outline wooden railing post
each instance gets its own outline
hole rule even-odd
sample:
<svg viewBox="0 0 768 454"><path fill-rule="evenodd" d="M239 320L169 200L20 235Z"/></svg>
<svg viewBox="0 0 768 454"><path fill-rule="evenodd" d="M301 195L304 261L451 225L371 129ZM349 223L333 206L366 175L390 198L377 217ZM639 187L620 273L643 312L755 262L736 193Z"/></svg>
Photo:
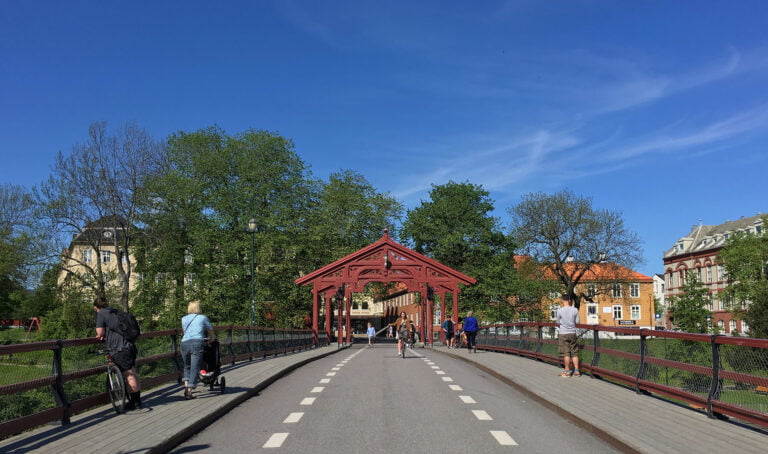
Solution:
<svg viewBox="0 0 768 454"><path fill-rule="evenodd" d="M62 340L57 340L55 348L53 350L53 358L52 373L55 377L55 383L52 387L53 396L57 406L64 407L61 423L65 425L70 423L70 418L71 414L70 405L63 384L62 352L63 346Z"/></svg>

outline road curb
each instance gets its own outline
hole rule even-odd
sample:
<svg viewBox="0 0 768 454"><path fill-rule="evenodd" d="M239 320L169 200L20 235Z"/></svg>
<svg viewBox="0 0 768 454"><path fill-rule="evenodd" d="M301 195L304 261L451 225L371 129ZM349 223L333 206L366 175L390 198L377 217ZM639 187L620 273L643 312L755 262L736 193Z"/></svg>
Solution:
<svg viewBox="0 0 768 454"><path fill-rule="evenodd" d="M326 357L348 348L350 346L345 346L317 356L314 356L290 365L262 381L257 385L236 398L228 402L223 406L217 409L197 420L188 426L182 427L180 431L160 444L146 451L151 454L163 454L168 452L194 435L207 427L216 420L260 392L279 379L298 368L316 360Z"/></svg>
<svg viewBox="0 0 768 454"><path fill-rule="evenodd" d="M451 352L434 349L435 352L455 358L471 364L481 370L498 379L542 405L567 419L576 425L591 432L601 439L622 452L632 454L643 454L643 452L625 442L611 433L600 428L594 425L585 419L566 410L538 394L534 391L516 382L509 377L499 373L477 362L466 356Z"/></svg>

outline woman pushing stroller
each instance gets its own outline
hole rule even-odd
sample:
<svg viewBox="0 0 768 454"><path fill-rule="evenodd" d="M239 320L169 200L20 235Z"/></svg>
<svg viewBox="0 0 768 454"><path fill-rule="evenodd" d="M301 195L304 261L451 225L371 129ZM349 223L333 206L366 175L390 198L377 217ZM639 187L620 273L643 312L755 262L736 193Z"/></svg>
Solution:
<svg viewBox="0 0 768 454"><path fill-rule="evenodd" d="M185 399L194 399L193 391L197 386L200 367L204 352L204 335L207 330L209 341L215 340L215 332L210 322L206 316L201 314L200 303L196 299L188 304L188 314L181 318L181 323L183 334L181 345L181 352L184 365L184 373L183 377L184 385L184 395Z"/></svg>

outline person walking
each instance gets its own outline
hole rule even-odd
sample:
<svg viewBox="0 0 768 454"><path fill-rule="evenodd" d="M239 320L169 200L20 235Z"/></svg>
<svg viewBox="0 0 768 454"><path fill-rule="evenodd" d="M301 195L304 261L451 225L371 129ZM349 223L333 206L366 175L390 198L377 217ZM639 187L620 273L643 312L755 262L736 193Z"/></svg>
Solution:
<svg viewBox="0 0 768 454"><path fill-rule="evenodd" d="M473 311L468 311L463 323L463 329L466 336L468 352L477 352L476 347L476 337L478 329L478 323L477 319L473 315Z"/></svg>
<svg viewBox="0 0 768 454"><path fill-rule="evenodd" d="M96 338L104 342L107 349L115 364L119 368L126 380L129 392L128 401L125 406L125 410L129 411L142 408L140 393L141 385L135 366L137 355L137 349L134 343L125 338L122 334L114 329L115 318L114 309L109 306L106 297L96 297L93 304L96 315Z"/></svg>
<svg viewBox="0 0 768 454"><path fill-rule="evenodd" d="M394 338L394 327L390 325L387 329L387 338Z"/></svg>
<svg viewBox="0 0 768 454"><path fill-rule="evenodd" d="M559 354L563 356L564 370L559 376L562 377L580 376L577 337L577 330L576 326L579 322L579 310L571 306L570 296L564 293L561 297L562 307L556 310L556 320L558 327ZM573 363L573 369L570 368Z"/></svg>
<svg viewBox="0 0 768 454"><path fill-rule="evenodd" d="M193 300L188 305L188 314L181 318L181 323L183 334L181 345L181 353L184 364L184 372L183 376L184 386L184 396L187 400L195 398L193 391L197 386L200 364L203 357L204 339L204 335L207 330L210 342L215 340L215 332L211 324L206 316L201 314L200 304L198 300Z"/></svg>
<svg viewBox="0 0 768 454"><path fill-rule="evenodd" d="M372 347L373 339L375 335L376 334L375 329L369 321L367 331L368 340L368 344L371 348Z"/></svg>
<svg viewBox="0 0 768 454"><path fill-rule="evenodd" d="M446 344L449 349L453 349L454 326L453 322L450 318L446 318L442 324L442 328L445 336Z"/></svg>

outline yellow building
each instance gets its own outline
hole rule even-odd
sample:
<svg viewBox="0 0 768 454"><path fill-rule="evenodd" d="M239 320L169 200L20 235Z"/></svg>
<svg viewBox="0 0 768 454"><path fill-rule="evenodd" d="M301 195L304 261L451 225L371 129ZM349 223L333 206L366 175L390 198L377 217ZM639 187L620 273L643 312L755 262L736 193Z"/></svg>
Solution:
<svg viewBox="0 0 768 454"><path fill-rule="evenodd" d="M75 288L82 291L85 299L90 299L97 294L98 287L103 285L106 295L119 296L121 289L121 282L119 278L118 260L120 256L119 251L125 251L126 240L123 236L125 221L118 217L112 216L100 219L89 224L77 235L73 239L68 248L63 251L62 256L61 270L58 278L58 285L63 288ZM128 270L130 261L131 269L135 264L135 258L131 255L122 253L123 270ZM136 273L131 273L129 281L129 290L133 290L136 286L137 278Z"/></svg>

